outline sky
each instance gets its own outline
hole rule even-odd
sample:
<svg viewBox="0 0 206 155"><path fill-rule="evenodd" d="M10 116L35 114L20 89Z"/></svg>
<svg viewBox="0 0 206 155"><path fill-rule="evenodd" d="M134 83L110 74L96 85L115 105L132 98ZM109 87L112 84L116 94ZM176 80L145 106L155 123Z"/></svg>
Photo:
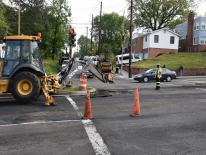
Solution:
<svg viewBox="0 0 206 155"><path fill-rule="evenodd" d="M125 0L67 0L69 4L70 7L71 5L71 11L72 15L70 20L71 22L71 24L74 28L76 32L77 36L76 35L77 40L82 35L90 37L90 31L91 27L92 15L92 13L94 17L100 14L100 5L102 1L102 13L110 13L115 12L122 16L124 15L127 16L127 10L130 4ZM196 2L201 1L202 3L198 4L196 8L198 15L204 15L206 11L205 7L206 5L206 0L193 0ZM75 50L78 50L78 47L76 47Z"/></svg>
<svg viewBox="0 0 206 155"><path fill-rule="evenodd" d="M99 15L100 9L100 5L101 1L102 1L103 9L102 8L103 13L108 13L115 12L122 16L123 16L125 10L125 17L127 14L127 9L129 5L127 1L126 0L68 0L68 2L71 7L72 16L71 19L72 25L75 29L77 33L77 38L81 35L85 35L86 37L88 32L88 37L89 35L91 26L92 14L95 16ZM205 9L206 4L206 0L201 0L202 2L196 7L198 15L204 15L206 11L206 7ZM195 2L197 1L201 1L199 0L195 0ZM88 26L88 30L87 32L87 28Z"/></svg>
<svg viewBox="0 0 206 155"><path fill-rule="evenodd" d="M71 25L74 27L77 34L77 38L79 38L79 36L83 35L87 36L87 32L88 34L89 37L90 35L90 31L92 18L92 14L95 16L99 15L100 11L100 4L102 1L102 13L110 13L115 12L122 16L123 16L125 10L125 16L127 16L127 9L129 6L128 2L125 0L67 0L68 3L71 7L71 11L72 15L70 19L71 21ZM194 2L202 2L197 6L197 10L198 15L204 15L206 11L206 0L194 0ZM8 0L3 0L3 1L8 3ZM47 0L48 2L52 0ZM88 31L87 31L87 27L88 27Z"/></svg>
<svg viewBox="0 0 206 155"><path fill-rule="evenodd" d="M203 16L204 14L205 16L206 10L206 0L203 1L205 2L203 2L197 6L197 12L198 14Z"/></svg>
<svg viewBox="0 0 206 155"><path fill-rule="evenodd" d="M84 35L87 36L87 33L88 32L88 37L89 36L91 25L92 17L92 13L94 17L100 14L100 7L101 1L102 1L102 13L110 13L115 12L122 16L123 16L125 9L125 15L126 17L126 13L128 6L129 6L127 1L125 0L72 0L68 0L68 2L71 7L71 14L72 12L71 20L71 24L74 28L77 34L77 38L79 38L80 35ZM87 32L87 26L88 28L88 30L88 31Z"/></svg>

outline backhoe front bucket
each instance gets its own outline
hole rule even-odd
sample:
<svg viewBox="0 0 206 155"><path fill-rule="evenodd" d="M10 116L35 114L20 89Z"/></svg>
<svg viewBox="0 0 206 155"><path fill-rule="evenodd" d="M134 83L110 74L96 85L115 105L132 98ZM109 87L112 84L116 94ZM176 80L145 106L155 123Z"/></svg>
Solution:
<svg viewBox="0 0 206 155"><path fill-rule="evenodd" d="M53 97L49 94L53 93L53 94L57 93L57 91L60 87L60 83L59 85L58 80L56 76L44 76L40 78L41 82L41 87L46 100L45 105L48 106L52 105L56 105L56 104Z"/></svg>

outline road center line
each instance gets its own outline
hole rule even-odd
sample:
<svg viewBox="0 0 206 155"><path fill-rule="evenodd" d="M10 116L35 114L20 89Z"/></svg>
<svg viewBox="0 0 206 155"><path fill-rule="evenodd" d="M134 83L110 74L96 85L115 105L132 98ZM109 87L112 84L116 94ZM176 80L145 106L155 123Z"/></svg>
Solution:
<svg viewBox="0 0 206 155"><path fill-rule="evenodd" d="M95 126L91 120L83 120L81 121L85 129L91 143L93 147L94 151L97 155L111 155L111 154L108 149L108 148L105 143L104 143L102 138L98 132L97 131ZM68 96L66 96L66 97L76 111L79 117L82 117L83 116L81 112L80 112L78 107L76 103Z"/></svg>
<svg viewBox="0 0 206 155"><path fill-rule="evenodd" d="M27 125L42 124L56 123L60 123L73 122L78 122L81 120L63 120L59 121L38 121L28 122L22 123L10 124L0 125L0 127L9 127L16 126Z"/></svg>

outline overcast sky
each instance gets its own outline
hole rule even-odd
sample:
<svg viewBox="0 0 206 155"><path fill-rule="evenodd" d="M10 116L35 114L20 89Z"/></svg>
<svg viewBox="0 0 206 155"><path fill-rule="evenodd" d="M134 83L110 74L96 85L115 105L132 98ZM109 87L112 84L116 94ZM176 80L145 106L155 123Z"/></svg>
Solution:
<svg viewBox="0 0 206 155"><path fill-rule="evenodd" d="M127 1L125 0L72 0L68 0L70 7L71 5L71 9L72 15L71 20L73 24L72 25L75 29L77 33L77 38L81 35L85 35L86 37L87 33L87 26L90 31L91 24L92 14L95 16L99 15L100 9L100 5L101 1L102 1L103 7L102 11L104 12L102 13L108 13L115 12L119 14L119 15L123 15L125 9L125 17L127 14L127 9L129 5ZM197 11L199 15L204 15L206 11L206 0L205 1L198 5ZM89 34L90 32L89 30L88 32ZM88 34L88 35L89 37L90 35Z"/></svg>
<svg viewBox="0 0 206 155"><path fill-rule="evenodd" d="M117 13L122 16L125 10L125 17L127 14L127 9L129 5L127 1L126 0L67 0L67 1L71 7L71 11L72 15L71 19L70 19L73 24L72 25L75 29L77 33L77 38L81 35L85 35L86 37L87 31L87 26L88 28L88 33L90 33L89 31L91 27L92 14L95 16L99 15L100 9L100 5L101 1L102 1L103 7L102 12L103 10L103 14L106 13L116 12ZM199 1L203 2L199 4L196 11L198 12L198 15L204 15L206 11L206 0L194 0L194 2L201 2ZM8 0L3 0L3 1L8 3ZM52 0L47 0L48 2Z"/></svg>
<svg viewBox="0 0 206 155"><path fill-rule="evenodd" d="M91 27L92 15L93 13L94 17L100 14L100 7L101 1L99 0L68 0L70 7L71 5L72 18L71 16L72 25L75 29L77 33L77 38L81 35L85 35L86 37L87 31L87 26L89 31ZM123 16L124 11L124 9L126 13L128 6L128 2L127 4L126 0L102 0L102 13L110 13L115 12ZM87 32L90 33L90 31Z"/></svg>

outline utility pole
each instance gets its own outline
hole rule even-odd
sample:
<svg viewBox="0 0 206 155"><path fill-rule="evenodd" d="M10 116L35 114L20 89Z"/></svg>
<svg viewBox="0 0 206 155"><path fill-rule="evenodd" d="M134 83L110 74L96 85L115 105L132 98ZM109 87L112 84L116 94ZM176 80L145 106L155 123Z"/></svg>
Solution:
<svg viewBox="0 0 206 155"><path fill-rule="evenodd" d="M92 50L93 46L92 48L93 44L92 40L93 36L93 23L94 25L93 20L93 13L92 16L92 21L91 34L91 43L90 41L91 48L91 52Z"/></svg>
<svg viewBox="0 0 206 155"><path fill-rule="evenodd" d="M88 55L88 27L86 27L86 52Z"/></svg>
<svg viewBox="0 0 206 155"><path fill-rule="evenodd" d="M122 48L121 46L122 52L121 50L122 55L121 60L121 64L120 73L122 73L123 65L123 55L124 43L125 33L124 35L124 30L125 16L125 11L124 9L123 15L122 28L122 43L121 44Z"/></svg>
<svg viewBox="0 0 206 155"><path fill-rule="evenodd" d="M19 0L19 4L18 15L18 34L19 36L21 32L20 31L20 0Z"/></svg>
<svg viewBox="0 0 206 155"><path fill-rule="evenodd" d="M133 13L133 0L131 0L130 13L130 30L129 45L129 78L132 78L131 69L131 57L132 53L131 55L132 51L132 27L133 21L132 23Z"/></svg>
<svg viewBox="0 0 206 155"><path fill-rule="evenodd" d="M72 45L69 45L69 57L72 58Z"/></svg>
<svg viewBox="0 0 206 155"><path fill-rule="evenodd" d="M100 54L101 38L101 24L102 10L102 3L101 1L100 10L100 15L99 28L99 39L98 46L98 50L96 55Z"/></svg>

